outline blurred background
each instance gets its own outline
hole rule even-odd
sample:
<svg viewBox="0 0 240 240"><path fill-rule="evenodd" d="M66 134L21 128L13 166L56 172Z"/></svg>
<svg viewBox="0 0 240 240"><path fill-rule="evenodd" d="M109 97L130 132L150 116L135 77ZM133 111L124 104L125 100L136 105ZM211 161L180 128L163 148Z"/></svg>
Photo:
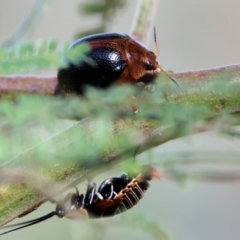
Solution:
<svg viewBox="0 0 240 240"><path fill-rule="evenodd" d="M151 235L141 230L133 228L125 218L127 215L142 214L165 230L169 234L169 239L184 240L200 240L204 239L233 240L240 238L240 209L238 205L240 201L240 184L236 182L225 182L221 183L211 182L176 182L167 177L160 181L153 181L151 188L144 198L134 209L114 218L89 222L74 222L69 220L53 218L37 225L2 237L2 239L53 239L92 239L91 231L99 231L98 239L152 239ZM240 38L239 27L240 17L239 13L240 7L240 2L235 0L226 1L222 0L187 0L183 1L165 0L159 0L155 23L161 53L159 61L164 69L179 72L228 65L240 62ZM4 45L32 10L34 6L43 10L34 14L38 14L33 27L20 39L21 41L53 38L59 41L73 41L80 32L95 28L101 20L100 16L87 16L79 11L81 0L66 1L62 0L35 1L31 0L0 0L0 45ZM207 133L170 142L141 155L136 159L150 159L154 162L169 158L180 159L184 158L184 154L189 151L197 153L192 155L207 159L211 153L216 153L216 157L227 156L229 152L234 152L237 159L240 155L239 149L240 142L238 141L217 136L213 133ZM111 20L106 26L107 31L129 33L138 1L126 0L126 5L116 12ZM19 220L22 221L41 216L53 210L55 205L48 203L41 206L38 210ZM99 184L107 177L114 176L120 172L115 168L112 172L99 176L94 180ZM111 224L106 237L102 222ZM86 187L84 183L78 187L83 193ZM149 47L154 51L153 39ZM122 221L126 221L126 226L121 225Z"/></svg>

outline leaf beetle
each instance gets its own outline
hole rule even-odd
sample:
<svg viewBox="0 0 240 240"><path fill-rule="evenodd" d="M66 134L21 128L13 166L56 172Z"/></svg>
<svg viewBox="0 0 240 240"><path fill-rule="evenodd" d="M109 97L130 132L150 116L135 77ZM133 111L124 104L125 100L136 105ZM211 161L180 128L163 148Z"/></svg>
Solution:
<svg viewBox="0 0 240 240"><path fill-rule="evenodd" d="M84 87L87 85L98 88L106 88L114 84L121 84L128 83L132 84L143 83L151 83L162 70L165 73L161 68L157 60L159 52L156 42L156 34L154 30L154 37L157 50L156 54L146 48L140 43L123 33L103 33L87 36L76 41L70 46L69 50L72 50L81 44L87 43L90 47L90 51L86 53L85 58L76 59L74 62L69 59L65 58L66 66L62 67L58 70L58 85L60 92L65 93L71 93L81 95L84 93ZM176 84L176 81L169 76Z"/></svg>

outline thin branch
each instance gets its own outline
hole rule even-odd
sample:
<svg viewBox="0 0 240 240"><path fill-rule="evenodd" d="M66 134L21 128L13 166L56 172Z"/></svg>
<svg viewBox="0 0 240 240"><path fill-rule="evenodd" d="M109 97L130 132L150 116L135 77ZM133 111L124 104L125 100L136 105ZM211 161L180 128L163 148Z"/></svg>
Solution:
<svg viewBox="0 0 240 240"><path fill-rule="evenodd" d="M240 64L232 64L234 65L225 66L200 70L188 71L189 72L173 73L172 76L178 81L182 83L180 84L186 83L184 84L196 85L200 86L206 82L208 82L214 80L223 80L223 79L231 83L234 83L239 82L240 72Z"/></svg>
<svg viewBox="0 0 240 240"><path fill-rule="evenodd" d="M55 75L50 76L44 75L17 75L1 76L0 74L0 95L6 94L17 93L31 93L43 95L52 95L55 93L57 86L57 79ZM180 84L186 88L186 89L195 86L204 87L204 83L210 82L214 80L222 80L227 81L231 83L235 83L239 82L240 76L240 64L236 64L232 65L208 69L198 70L178 73L170 73L173 78L177 80ZM158 80L161 81L161 78Z"/></svg>
<svg viewBox="0 0 240 240"><path fill-rule="evenodd" d="M148 45L149 40L152 32L153 35L153 24L156 12L159 2L159 0L139 0L137 8L130 33L130 34L134 39L139 41L143 43L144 44Z"/></svg>
<svg viewBox="0 0 240 240"><path fill-rule="evenodd" d="M56 90L57 83L57 79L56 76L33 75L13 75L9 76L5 75L7 76L0 76L0 96L3 95L9 94L24 93L36 94L45 95L53 95Z"/></svg>

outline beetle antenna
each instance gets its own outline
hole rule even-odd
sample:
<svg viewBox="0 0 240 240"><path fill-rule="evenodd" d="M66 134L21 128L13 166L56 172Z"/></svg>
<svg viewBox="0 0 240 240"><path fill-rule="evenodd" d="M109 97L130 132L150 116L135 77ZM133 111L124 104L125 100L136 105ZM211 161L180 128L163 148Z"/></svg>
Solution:
<svg viewBox="0 0 240 240"><path fill-rule="evenodd" d="M183 89L181 87L176 80L169 75L166 71L161 68L161 71L169 78L175 83L180 90L184 93Z"/></svg>
<svg viewBox="0 0 240 240"><path fill-rule="evenodd" d="M31 220L15 224L13 224L6 226L5 226L0 229L15 227L17 227L13 229L0 234L0 236L17 230L33 225L39 223L48 219L56 215L56 212L55 211L48 213L48 214L38 218ZM20 226L18 227L16 226Z"/></svg>
<svg viewBox="0 0 240 240"><path fill-rule="evenodd" d="M154 40L156 51L156 56L157 58L160 54L160 52L157 42L157 37L156 32L156 28L155 25L153 31L154 29Z"/></svg>
<svg viewBox="0 0 240 240"><path fill-rule="evenodd" d="M157 42L157 38L155 25L153 29L154 31L154 40L156 51L156 56L157 58L160 54L160 52ZM184 94L184 92L182 88L181 88L177 81L173 78L165 71L161 68L161 71L173 81Z"/></svg>

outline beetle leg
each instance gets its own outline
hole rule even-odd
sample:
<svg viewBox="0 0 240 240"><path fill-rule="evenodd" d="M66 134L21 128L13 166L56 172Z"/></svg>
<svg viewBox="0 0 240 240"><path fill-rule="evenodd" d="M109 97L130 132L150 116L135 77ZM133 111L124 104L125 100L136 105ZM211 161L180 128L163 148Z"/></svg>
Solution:
<svg viewBox="0 0 240 240"><path fill-rule="evenodd" d="M96 191L97 193L96 188L96 184L94 182L88 181L86 195L85 194L85 198L84 200L86 204L92 204L94 200L94 197L97 196Z"/></svg>
<svg viewBox="0 0 240 240"><path fill-rule="evenodd" d="M84 198L83 194L79 194L79 191L75 185L74 187L76 191L77 192L73 194L72 193L70 197L71 199L70 201L72 206L74 206L74 208L78 209L82 207L84 204Z"/></svg>
<svg viewBox="0 0 240 240"><path fill-rule="evenodd" d="M96 194L99 199L100 200L104 200L104 197L98 192L96 192Z"/></svg>
<svg viewBox="0 0 240 240"><path fill-rule="evenodd" d="M112 184L111 185L111 192L109 197L108 198L108 199L112 199L113 197L114 194L114 197L118 195L117 194L114 190L114 188Z"/></svg>

